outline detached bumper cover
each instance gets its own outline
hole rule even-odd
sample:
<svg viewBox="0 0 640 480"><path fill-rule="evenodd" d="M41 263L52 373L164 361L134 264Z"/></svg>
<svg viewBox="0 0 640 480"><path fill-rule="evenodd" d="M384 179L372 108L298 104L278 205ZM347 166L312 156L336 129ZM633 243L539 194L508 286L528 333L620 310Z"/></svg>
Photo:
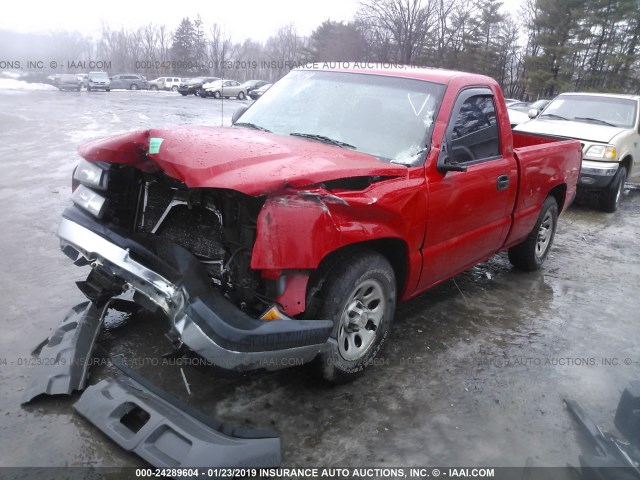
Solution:
<svg viewBox="0 0 640 480"><path fill-rule="evenodd" d="M196 257L178 245L151 236L119 235L76 207L65 210L57 233L60 238L62 250L75 261L85 259L129 285L165 312L171 323L169 335L177 341L182 341L191 349L220 367L231 369L277 369L310 361L320 352L328 340L333 324L331 320L294 320L262 321L250 317L232 304L218 291L213 288L205 270Z"/></svg>
<svg viewBox="0 0 640 480"><path fill-rule="evenodd" d="M162 468L236 467L278 467L281 461L279 437L273 432L233 429L192 410L184 404L177 405L153 392L131 378L121 377L117 379L107 379L95 385L88 387L74 407L74 409L124 449L135 453L155 467Z"/></svg>
<svg viewBox="0 0 640 480"><path fill-rule="evenodd" d="M41 394L55 395L60 394L70 394L75 390L83 390L85 383L85 379L95 342L101 328L103 310L97 308L88 301L72 308L56 331L42 344L37 363L32 373L31 381L23 398L23 403L27 403Z"/></svg>

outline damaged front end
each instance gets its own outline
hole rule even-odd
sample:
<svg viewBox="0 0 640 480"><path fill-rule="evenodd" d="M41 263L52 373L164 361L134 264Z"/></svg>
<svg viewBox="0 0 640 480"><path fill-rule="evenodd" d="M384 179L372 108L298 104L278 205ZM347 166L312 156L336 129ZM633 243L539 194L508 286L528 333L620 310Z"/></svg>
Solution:
<svg viewBox="0 0 640 480"><path fill-rule="evenodd" d="M310 361L319 352L329 336L333 323L327 320L291 320L265 321L254 318L230 301L231 294L225 295L221 282L229 280L225 276L223 260L203 260L169 238L158 235L148 235L143 232L123 235L99 222L89 214L75 206L66 210L57 232L64 252L78 264L90 263L93 269L86 282L80 284L81 288L90 299L98 304L128 289L135 290L134 300L150 310L159 309L169 318L169 336L177 346L184 345L219 367L231 369L275 368ZM215 268L220 278L210 272Z"/></svg>
<svg viewBox="0 0 640 480"><path fill-rule="evenodd" d="M79 148L82 159L74 173L73 206L65 210L57 233L63 251L78 265L91 265L92 271L86 281L77 283L82 292L98 307L127 290L135 291L133 300L149 310L163 312L169 320L169 336L177 348L184 345L221 368L244 370L261 368L274 369L310 362L328 343L334 321L325 319L296 319L305 312L306 289L310 274L325 254L343 241L349 241L349 226L344 234L334 227L320 228L332 219L324 204L312 198L294 212L272 200L296 191L303 196L303 187L348 178L390 179L406 173L406 167L383 163L368 155L303 140L238 129L179 127L169 130L138 131L92 142ZM286 230L275 210L286 211ZM319 230L334 234L323 239L314 237Z"/></svg>

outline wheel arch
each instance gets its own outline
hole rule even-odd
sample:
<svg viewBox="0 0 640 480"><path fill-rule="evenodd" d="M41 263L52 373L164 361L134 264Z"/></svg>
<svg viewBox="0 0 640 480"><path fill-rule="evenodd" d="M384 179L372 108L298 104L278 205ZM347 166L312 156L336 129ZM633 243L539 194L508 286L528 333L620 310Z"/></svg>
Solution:
<svg viewBox="0 0 640 480"><path fill-rule="evenodd" d="M558 206L558 212L563 212L566 201L567 185L563 183L558 185L551 189L547 197L552 197L555 199Z"/></svg>
<svg viewBox="0 0 640 480"><path fill-rule="evenodd" d="M407 282L409 270L409 255L407 243L401 239L392 237L364 241L350 244L339 248L330 252L324 256L317 268L310 277L307 289L307 298L311 292L311 289L320 288L324 282L327 274L332 268L337 263L345 260L351 252L362 250L367 250L375 252L379 254L389 261L396 278L396 283L397 299L402 298Z"/></svg>
<svg viewBox="0 0 640 480"><path fill-rule="evenodd" d="M631 154L626 153L622 158L620 162L625 167L627 171L627 177L628 179L631 175L632 170L633 166L633 159L631 155Z"/></svg>

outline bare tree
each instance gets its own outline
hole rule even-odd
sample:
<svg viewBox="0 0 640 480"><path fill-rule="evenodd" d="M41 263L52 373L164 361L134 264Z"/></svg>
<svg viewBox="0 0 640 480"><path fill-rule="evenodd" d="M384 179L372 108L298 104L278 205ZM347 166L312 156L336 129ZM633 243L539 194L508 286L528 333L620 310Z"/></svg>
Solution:
<svg viewBox="0 0 640 480"><path fill-rule="evenodd" d="M410 65L414 58L422 51L427 37L435 27L437 22L436 15L438 0L362 0L357 15L360 21L372 28L387 31L392 39L396 50L393 60Z"/></svg>

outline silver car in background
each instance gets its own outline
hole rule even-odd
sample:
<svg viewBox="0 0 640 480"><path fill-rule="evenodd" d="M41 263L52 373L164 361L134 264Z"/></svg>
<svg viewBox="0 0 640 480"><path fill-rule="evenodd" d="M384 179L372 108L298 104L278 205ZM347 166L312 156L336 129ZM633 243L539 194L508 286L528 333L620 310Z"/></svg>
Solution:
<svg viewBox="0 0 640 480"><path fill-rule="evenodd" d="M111 83L108 74L105 72L89 72L86 82L86 87L89 92L97 90L101 90L110 91L110 87Z"/></svg>
<svg viewBox="0 0 640 480"><path fill-rule="evenodd" d="M110 79L111 83L110 88L113 89L120 89L135 90L142 89L146 90L149 89L149 83L145 77L141 75L135 74L119 74L111 77Z"/></svg>
<svg viewBox="0 0 640 480"><path fill-rule="evenodd" d="M80 91L82 87L82 82L76 74L61 74L56 81L56 85L59 90L71 90Z"/></svg>
<svg viewBox="0 0 640 480"><path fill-rule="evenodd" d="M213 82L204 84L201 91L199 93L202 98L213 97L217 99L222 98L237 97L238 100L244 100L247 96L247 89L239 82L234 80L222 79Z"/></svg>

